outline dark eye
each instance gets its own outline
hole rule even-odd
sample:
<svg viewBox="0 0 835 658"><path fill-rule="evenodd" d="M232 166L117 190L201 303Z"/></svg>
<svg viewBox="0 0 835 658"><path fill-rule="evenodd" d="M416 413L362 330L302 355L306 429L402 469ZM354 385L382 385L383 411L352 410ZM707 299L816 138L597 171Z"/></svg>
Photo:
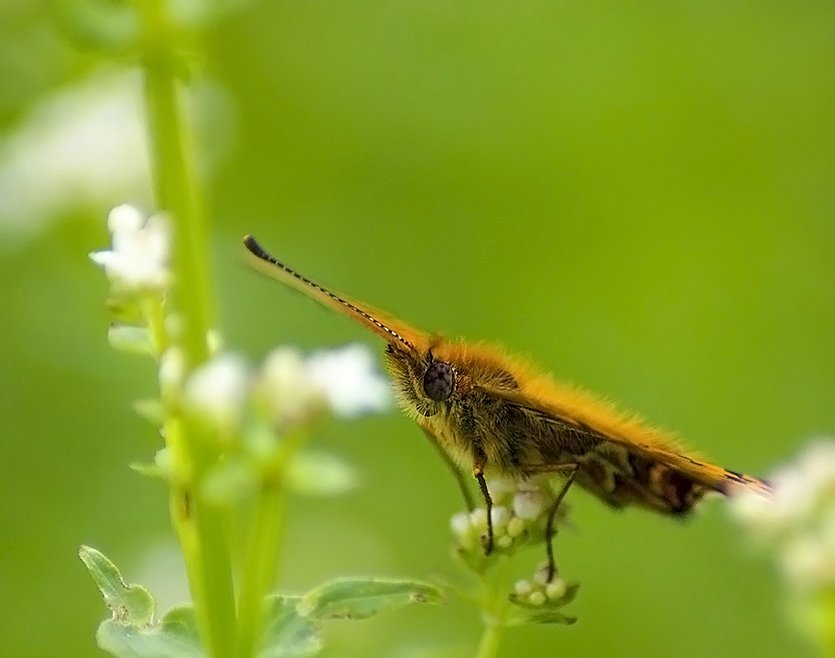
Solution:
<svg viewBox="0 0 835 658"><path fill-rule="evenodd" d="M439 402L449 399L452 394L454 386L454 375L452 367L447 363L439 361L435 361L429 365L423 379L423 387L425 395L432 400Z"/></svg>

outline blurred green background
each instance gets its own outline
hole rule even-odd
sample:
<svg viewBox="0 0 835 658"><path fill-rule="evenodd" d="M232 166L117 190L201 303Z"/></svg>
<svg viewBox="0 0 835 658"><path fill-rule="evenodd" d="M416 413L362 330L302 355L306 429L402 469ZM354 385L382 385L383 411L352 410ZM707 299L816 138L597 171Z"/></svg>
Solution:
<svg viewBox="0 0 835 658"><path fill-rule="evenodd" d="M213 84L197 146L210 162L205 179L219 326L230 344L255 360L279 342L313 348L360 341L382 347L360 329L245 269L239 239L251 231L282 258L314 278L433 331L496 341L677 431L705 454L732 468L765 474L815 436L835 432L832 375L835 370L835 4L828 2L640 2L263 0L246 4L209 26L195 52L196 80ZM154 393L156 374L150 365L106 346L105 278L88 262L87 252L106 246L105 211L123 201L147 202L148 184L140 175L110 183L119 167L142 167L129 148L113 163L97 153L125 136L105 121L24 163L47 131L38 121L46 102L100 74L103 58L72 46L51 13L38 4L0 3L0 295L4 310L0 330L0 636L6 656L97 656L93 634L104 608L75 551L84 542L108 552L131 580L146 582L167 606L183 596L164 566L177 570L163 486L128 471L128 462L149 459L159 439L130 409L131 400ZM576 491L570 497L576 531L562 533L557 545L563 577L581 581L576 626L509 630L502 656L803 656L812 652L790 628L777 574L744 540L718 499L683 524L639 512L613 513ZM425 576L450 568L448 518L460 505L454 484L416 427L394 412L344 425L328 424L319 441L362 471L363 487L339 499L295 499L281 570L283 588L302 590L336 574ZM454 600L444 609L410 609L371 621L329 627L335 656L471 655L481 629L476 611ZM95 194L65 183L45 205L66 157L73 172L96 164ZM539 556L530 554L512 566L526 577Z"/></svg>

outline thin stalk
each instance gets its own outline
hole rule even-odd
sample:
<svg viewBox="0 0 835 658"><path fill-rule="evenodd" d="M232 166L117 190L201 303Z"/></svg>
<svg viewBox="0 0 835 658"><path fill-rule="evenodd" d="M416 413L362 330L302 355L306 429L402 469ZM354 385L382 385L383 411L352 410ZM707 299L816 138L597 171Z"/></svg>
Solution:
<svg viewBox="0 0 835 658"><path fill-rule="evenodd" d="M238 658L247 658L256 655L263 628L264 612L264 599L276 578L278 559L284 527L286 493L283 487L283 478L290 463L308 438L307 432L297 432L284 437L270 463L264 465L262 484L256 503L255 513L246 553L238 604Z"/></svg>
<svg viewBox="0 0 835 658"><path fill-rule="evenodd" d="M154 183L159 208L171 214L174 228L173 267L176 305L183 321L183 334L177 345L183 350L190 370L205 361L209 354L206 337L211 324L211 309L206 258L207 249L190 153L178 91L172 31L163 0L145 0L142 4L144 27L144 90ZM236 623L233 581L227 540L221 511L205 503L200 496L201 483L206 473L217 461L217 450L182 417L173 413L166 423L166 440L171 450L174 472L170 500L171 518L181 544L201 638L207 654L213 658L231 658L234 654Z"/></svg>
<svg viewBox="0 0 835 658"><path fill-rule="evenodd" d="M257 501L254 522L241 583L238 610L238 633L237 654L238 658L248 658L256 654L263 628L264 612L264 597L276 577L277 561L283 530L284 506L284 494L276 483L266 483Z"/></svg>
<svg viewBox="0 0 835 658"><path fill-rule="evenodd" d="M507 627L507 621L509 601L506 593L509 589L507 569L506 564L494 571L492 579L483 578L483 589L481 600L484 627L475 658L493 658L497 656L504 633Z"/></svg>
<svg viewBox="0 0 835 658"><path fill-rule="evenodd" d="M476 658L494 658L497 656L504 630L504 626L490 622L486 622L484 630L482 634L477 652Z"/></svg>

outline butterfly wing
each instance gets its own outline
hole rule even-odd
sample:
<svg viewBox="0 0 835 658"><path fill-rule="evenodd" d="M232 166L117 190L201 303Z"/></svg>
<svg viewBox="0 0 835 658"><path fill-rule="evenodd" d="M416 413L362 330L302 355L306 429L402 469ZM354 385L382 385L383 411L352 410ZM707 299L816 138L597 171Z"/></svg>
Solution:
<svg viewBox="0 0 835 658"><path fill-rule="evenodd" d="M525 431L529 440L518 442L527 449L516 462L504 466L523 475L558 470L566 464L578 463L577 484L613 507L640 506L665 514L684 515L710 490L728 494L736 487L750 488L764 494L771 492L768 485L754 477L719 467L691 456L670 437L633 417L621 416L609 405L577 392L544 400L523 390L496 388L488 393L501 401L503 420L496 429L499 435ZM505 436L503 442L513 446L513 438Z"/></svg>

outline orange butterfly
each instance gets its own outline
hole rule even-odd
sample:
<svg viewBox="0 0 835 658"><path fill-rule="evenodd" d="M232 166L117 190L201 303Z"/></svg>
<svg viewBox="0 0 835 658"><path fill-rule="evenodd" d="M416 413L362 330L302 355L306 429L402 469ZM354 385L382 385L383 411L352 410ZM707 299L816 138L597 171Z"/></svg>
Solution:
<svg viewBox="0 0 835 658"><path fill-rule="evenodd" d="M702 461L683 452L670 437L633 416L626 416L588 393L553 383L552 379L495 347L452 340L426 333L316 284L269 255L250 235L243 240L257 268L341 314L349 316L387 341L386 362L400 407L414 419L437 448L454 473L470 509L474 505L460 468L471 469L487 507L488 531L485 541L486 554L493 550L492 499L484 475L499 475L521 480L541 474L563 474L566 479L548 512L546 531L549 581L555 573L552 542L554 518L565 495L574 482L612 507L639 506L669 516L684 516L709 490L727 494L735 488L747 488L769 496L771 488L760 479Z"/></svg>

